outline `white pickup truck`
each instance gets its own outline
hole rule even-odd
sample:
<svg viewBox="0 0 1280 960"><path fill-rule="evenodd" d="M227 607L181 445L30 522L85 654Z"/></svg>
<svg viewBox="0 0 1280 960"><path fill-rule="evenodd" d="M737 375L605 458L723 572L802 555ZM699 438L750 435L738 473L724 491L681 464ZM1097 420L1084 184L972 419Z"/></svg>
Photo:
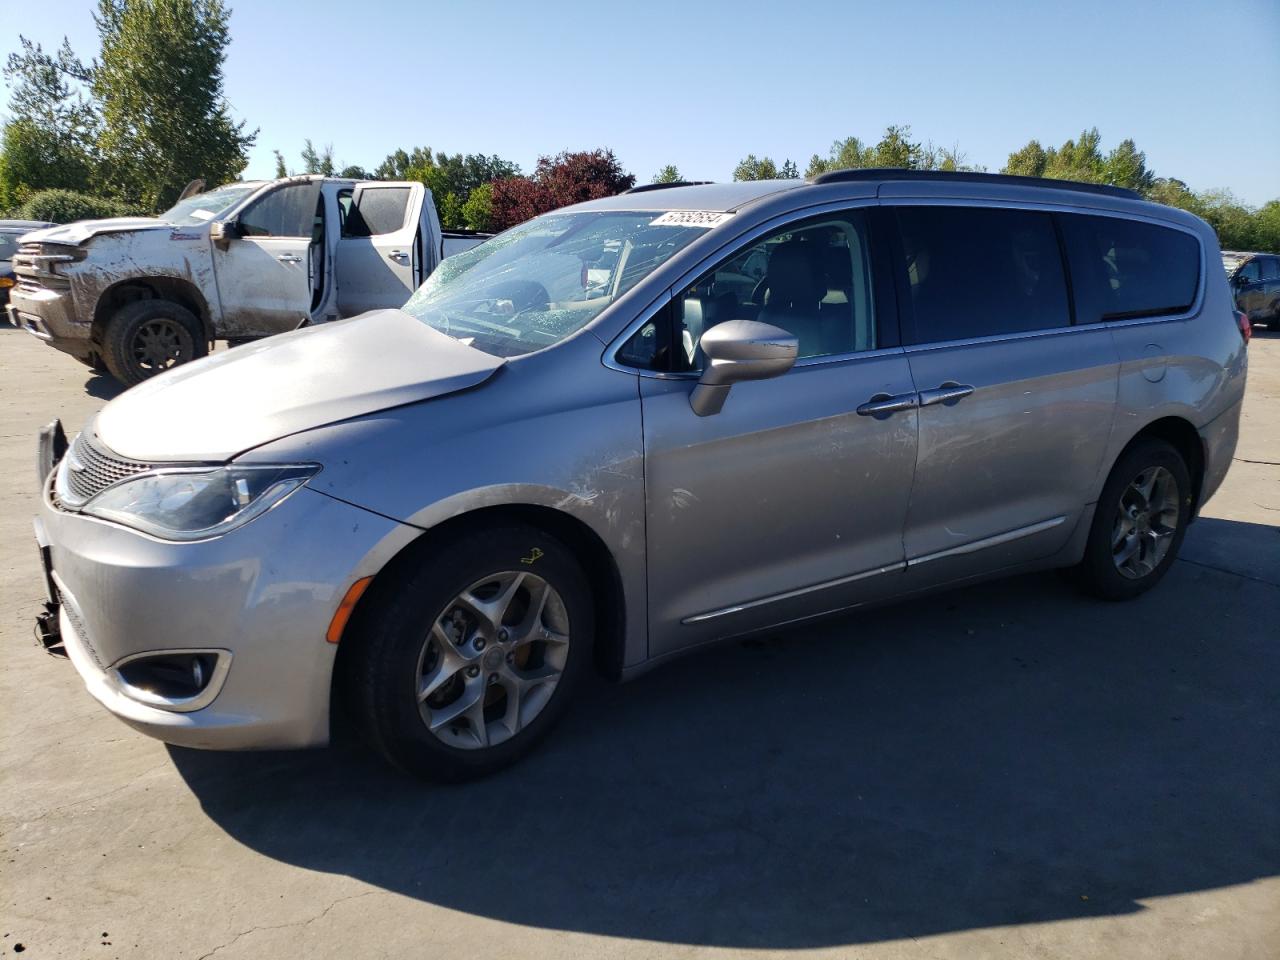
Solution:
<svg viewBox="0 0 1280 960"><path fill-rule="evenodd" d="M80 222L26 234L13 261L16 282L7 311L12 323L92 366L105 368L127 386L206 353L216 338L239 342L386 307L400 307L444 257L483 242L484 235L443 234L429 189L417 182L358 181L318 176L301 176L271 181L236 182L187 197L156 218L127 218Z"/></svg>

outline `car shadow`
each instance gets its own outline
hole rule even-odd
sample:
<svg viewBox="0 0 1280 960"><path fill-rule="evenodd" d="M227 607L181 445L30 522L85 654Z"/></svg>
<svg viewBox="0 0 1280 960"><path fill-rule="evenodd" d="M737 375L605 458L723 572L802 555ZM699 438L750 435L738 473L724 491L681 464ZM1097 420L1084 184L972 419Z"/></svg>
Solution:
<svg viewBox="0 0 1280 960"><path fill-rule="evenodd" d="M128 388L107 373L94 370L85 384L85 394L106 401L110 400L124 392Z"/></svg>
<svg viewBox="0 0 1280 960"><path fill-rule="evenodd" d="M481 782L445 788L412 782L351 745L300 753L218 754L171 748L173 760L208 815L236 839L264 855L311 870L350 875L384 889L468 913L536 927L729 948L801 948L853 944L976 928L1136 912L1147 898L1239 884L1280 873L1280 705L1274 686L1280 671L1280 587L1180 561L1158 589L1127 605L1089 601L1054 574L1023 575L691 656L624 686L595 681L553 735L523 764ZM1274 528L1242 523L1241 539L1274 536Z"/></svg>

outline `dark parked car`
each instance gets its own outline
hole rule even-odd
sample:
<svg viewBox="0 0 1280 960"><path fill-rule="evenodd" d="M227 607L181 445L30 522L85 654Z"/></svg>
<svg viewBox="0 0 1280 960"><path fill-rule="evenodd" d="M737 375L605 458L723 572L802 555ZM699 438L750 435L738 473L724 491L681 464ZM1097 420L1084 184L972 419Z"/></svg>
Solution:
<svg viewBox="0 0 1280 960"><path fill-rule="evenodd" d="M1272 330L1280 329L1280 255L1245 252L1223 251L1223 263L1230 281L1237 307L1253 324L1265 324Z"/></svg>
<svg viewBox="0 0 1280 960"><path fill-rule="evenodd" d="M48 222L17 220L0 220L0 307L4 306L9 300L10 289L14 286L16 281L12 267L12 257L18 248L18 241L24 233L54 225Z"/></svg>

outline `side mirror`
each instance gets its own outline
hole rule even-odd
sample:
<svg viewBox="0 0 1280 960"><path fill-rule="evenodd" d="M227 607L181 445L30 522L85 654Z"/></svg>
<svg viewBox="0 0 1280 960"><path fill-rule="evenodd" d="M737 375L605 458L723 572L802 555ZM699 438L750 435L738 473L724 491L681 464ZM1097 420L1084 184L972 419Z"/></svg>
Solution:
<svg viewBox="0 0 1280 960"><path fill-rule="evenodd" d="M214 245L223 250L228 248L230 240L238 238L242 236L240 225L236 220L214 222L210 229L210 235Z"/></svg>
<svg viewBox="0 0 1280 960"><path fill-rule="evenodd" d="M785 373L794 365L798 352L798 339L785 330L762 322L734 319L714 326L701 337L700 344L707 361L704 371L690 397L690 405L697 416L709 416L721 412L731 386L737 382L772 378Z"/></svg>

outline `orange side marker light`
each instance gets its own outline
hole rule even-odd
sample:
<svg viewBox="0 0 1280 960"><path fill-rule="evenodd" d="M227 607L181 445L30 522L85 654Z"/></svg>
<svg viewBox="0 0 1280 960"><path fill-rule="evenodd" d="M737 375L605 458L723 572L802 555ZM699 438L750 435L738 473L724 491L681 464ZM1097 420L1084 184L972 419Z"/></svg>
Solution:
<svg viewBox="0 0 1280 960"><path fill-rule="evenodd" d="M326 641L332 644L337 644L340 640L356 604L373 580L371 576L357 580L353 583L346 593L334 615L326 633Z"/></svg>

